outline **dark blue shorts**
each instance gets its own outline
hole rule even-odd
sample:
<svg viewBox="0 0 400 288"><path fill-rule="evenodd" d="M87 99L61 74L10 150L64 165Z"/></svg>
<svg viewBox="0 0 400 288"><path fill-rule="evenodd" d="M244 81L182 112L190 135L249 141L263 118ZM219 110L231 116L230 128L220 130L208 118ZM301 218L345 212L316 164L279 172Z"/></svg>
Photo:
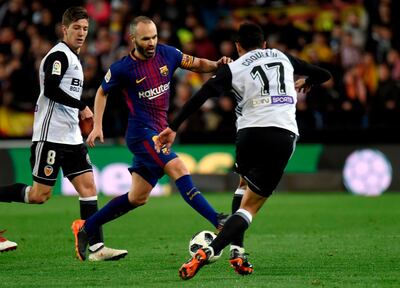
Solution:
<svg viewBox="0 0 400 288"><path fill-rule="evenodd" d="M164 168L167 163L173 159L174 159L178 156L172 151L168 154L162 153L164 152L157 153L154 147L154 138L159 134L155 131L150 129L143 129L140 137L126 138L127 145L129 149L134 155L132 165L129 169L130 173L134 172L138 174L154 187L158 181L164 174Z"/></svg>

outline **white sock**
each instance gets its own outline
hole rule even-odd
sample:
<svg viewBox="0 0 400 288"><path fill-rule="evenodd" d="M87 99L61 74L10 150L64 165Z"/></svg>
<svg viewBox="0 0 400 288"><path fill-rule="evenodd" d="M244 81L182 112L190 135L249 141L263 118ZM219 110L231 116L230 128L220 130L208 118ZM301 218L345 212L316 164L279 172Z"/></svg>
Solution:
<svg viewBox="0 0 400 288"><path fill-rule="evenodd" d="M243 196L245 192L245 189L239 187L239 189L238 187L234 193L234 195L239 195Z"/></svg>
<svg viewBox="0 0 400 288"><path fill-rule="evenodd" d="M97 243L93 245L90 246L89 249L90 252L94 252L99 249L103 246L104 246L104 243L100 242L98 243Z"/></svg>
<svg viewBox="0 0 400 288"><path fill-rule="evenodd" d="M252 221L252 214L248 211L244 209L238 209L235 214L239 214L248 222L249 226Z"/></svg>
<svg viewBox="0 0 400 288"><path fill-rule="evenodd" d="M235 245L231 245L230 247L230 251L235 250L235 249L239 251L238 252L241 254L244 254L245 253L245 249L242 247Z"/></svg>
<svg viewBox="0 0 400 288"><path fill-rule="evenodd" d="M98 198L96 194L95 196L83 197L79 197L79 200L82 201L91 201L98 200Z"/></svg>
<svg viewBox="0 0 400 288"><path fill-rule="evenodd" d="M24 202L29 204L30 203L29 200L29 193L32 187L33 186L27 186L25 189Z"/></svg>

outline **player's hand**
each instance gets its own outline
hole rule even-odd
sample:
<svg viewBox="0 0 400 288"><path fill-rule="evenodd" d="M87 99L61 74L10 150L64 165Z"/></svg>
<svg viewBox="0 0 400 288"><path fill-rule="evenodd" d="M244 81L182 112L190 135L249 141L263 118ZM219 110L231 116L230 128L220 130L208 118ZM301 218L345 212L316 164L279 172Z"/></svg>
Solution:
<svg viewBox="0 0 400 288"><path fill-rule="evenodd" d="M225 56L221 57L217 62L217 65L218 67L225 64L231 63L233 61L230 57Z"/></svg>
<svg viewBox="0 0 400 288"><path fill-rule="evenodd" d="M171 147L174 141L177 133L168 127L162 131L155 139L154 141L155 145L155 149L159 154L161 150L164 153L169 153Z"/></svg>
<svg viewBox="0 0 400 288"><path fill-rule="evenodd" d="M95 141L98 137L100 141L102 143L104 143L104 139L103 132L101 128L94 127L90 134L88 136L86 142L90 147L95 147Z"/></svg>
<svg viewBox="0 0 400 288"><path fill-rule="evenodd" d="M298 79L295 83L295 88L297 92L304 93L304 94L308 93L311 89L312 85L306 83L306 79L302 78L300 79Z"/></svg>
<svg viewBox="0 0 400 288"><path fill-rule="evenodd" d="M79 112L81 120L84 120L89 118L93 118L93 113L89 107L87 106L86 105L85 109Z"/></svg>

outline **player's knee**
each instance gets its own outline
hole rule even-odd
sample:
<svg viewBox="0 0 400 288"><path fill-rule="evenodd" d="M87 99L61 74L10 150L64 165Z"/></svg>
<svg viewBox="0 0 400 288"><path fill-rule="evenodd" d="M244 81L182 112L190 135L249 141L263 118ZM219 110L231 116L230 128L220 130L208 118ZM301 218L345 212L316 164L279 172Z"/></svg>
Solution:
<svg viewBox="0 0 400 288"><path fill-rule="evenodd" d="M46 202L51 196L51 190L41 191L35 190L31 190L29 194L29 203L34 204L42 204Z"/></svg>
<svg viewBox="0 0 400 288"><path fill-rule="evenodd" d="M165 172L174 180L176 180L185 175L187 175L190 173L188 169L180 158L175 158L168 163L165 168Z"/></svg>
<svg viewBox="0 0 400 288"><path fill-rule="evenodd" d="M97 192L95 188L89 187L88 188L80 189L78 192L79 196L82 197L90 197L97 196Z"/></svg>

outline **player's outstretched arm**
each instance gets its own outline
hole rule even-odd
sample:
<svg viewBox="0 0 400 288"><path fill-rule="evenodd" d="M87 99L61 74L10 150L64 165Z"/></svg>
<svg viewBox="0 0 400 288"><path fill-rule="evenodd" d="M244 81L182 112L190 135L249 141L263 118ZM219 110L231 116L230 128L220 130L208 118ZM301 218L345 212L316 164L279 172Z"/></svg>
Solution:
<svg viewBox="0 0 400 288"><path fill-rule="evenodd" d="M169 150L174 141L176 136L176 132L180 126L187 118L201 107L208 98L212 97L216 97L220 96L223 91L227 91L231 88L232 76L228 65L224 65L218 69L215 75L210 78L194 96L188 100L175 118L165 130L160 133L158 138L155 141L155 148L158 152L165 148Z"/></svg>
<svg viewBox="0 0 400 288"><path fill-rule="evenodd" d="M107 100L107 96L104 92L103 88L100 86L97 91L96 94L94 106L94 124L93 129L89 135L86 141L90 147L94 147L95 145L95 141L98 137L100 141L100 142L104 144L104 139L102 127L102 121Z"/></svg>
<svg viewBox="0 0 400 288"><path fill-rule="evenodd" d="M232 59L226 56L222 56L218 61L213 61L203 58L194 58L194 60L192 66L188 69L192 71L204 73L213 72L219 67L222 65L232 62Z"/></svg>

